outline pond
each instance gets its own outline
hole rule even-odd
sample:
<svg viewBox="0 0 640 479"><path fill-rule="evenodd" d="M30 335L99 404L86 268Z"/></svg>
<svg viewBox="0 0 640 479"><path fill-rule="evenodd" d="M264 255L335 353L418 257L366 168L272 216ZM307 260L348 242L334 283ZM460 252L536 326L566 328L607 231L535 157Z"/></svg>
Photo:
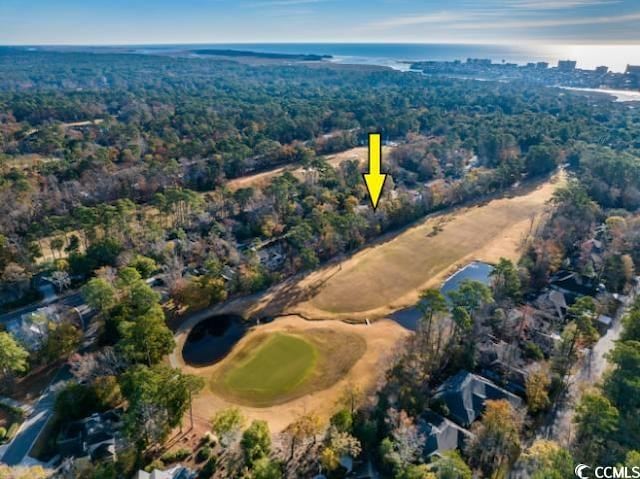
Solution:
<svg viewBox="0 0 640 479"><path fill-rule="evenodd" d="M463 280L471 280L481 282L488 285L490 281L490 276L494 268L491 264L480 262L472 262L452 275L446 280L441 289L442 295L443 293L446 297L449 292L457 290Z"/></svg>
<svg viewBox="0 0 640 479"><path fill-rule="evenodd" d="M247 323L239 316L229 314L212 316L198 323L190 332L185 342L182 352L183 359L188 365L199 367L212 365L225 357L239 340L243 337L247 330Z"/></svg>
<svg viewBox="0 0 640 479"><path fill-rule="evenodd" d="M472 262L456 272L446 280L440 290L445 297L451 292L457 290L463 280L471 280L489 284L490 280L490 275L494 268L491 264L480 262ZM417 306L413 306L394 312L390 317L399 324L408 329L413 331L417 330L418 323L422 315Z"/></svg>

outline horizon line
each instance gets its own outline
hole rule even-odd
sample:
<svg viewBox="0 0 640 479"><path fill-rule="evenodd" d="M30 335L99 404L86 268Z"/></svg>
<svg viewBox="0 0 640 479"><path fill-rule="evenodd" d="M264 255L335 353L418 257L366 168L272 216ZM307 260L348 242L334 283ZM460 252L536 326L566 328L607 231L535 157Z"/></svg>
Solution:
<svg viewBox="0 0 640 479"><path fill-rule="evenodd" d="M486 41L482 42L466 41L462 42L452 41L384 41L374 42L352 41L328 41L324 40L312 41L257 41L228 41L162 42L158 43L154 42L132 43L127 42L109 43L0 43L0 47L125 47L148 46L179 46L202 45L471 45L513 46L513 41ZM533 40L518 45L522 47L534 46L560 47L575 46L640 46L640 41L598 42L591 41L579 42L574 41L570 42L539 41Z"/></svg>

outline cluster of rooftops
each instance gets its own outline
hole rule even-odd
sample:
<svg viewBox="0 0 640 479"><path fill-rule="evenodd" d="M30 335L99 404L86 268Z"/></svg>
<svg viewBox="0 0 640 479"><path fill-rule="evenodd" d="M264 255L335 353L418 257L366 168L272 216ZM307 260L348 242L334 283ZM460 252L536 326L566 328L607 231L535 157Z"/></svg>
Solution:
<svg viewBox="0 0 640 479"><path fill-rule="evenodd" d="M446 411L446 418L432 411L428 411L420 417L420 426L427 439L422 453L426 456L439 455L447 451L462 448L465 442L471 435L468 429L476 420L480 419L487 400L506 400L515 408L523 407L523 400L518 396L497 385L485 377L462 370L443 383L436 391L433 397L434 401L440 403Z"/></svg>

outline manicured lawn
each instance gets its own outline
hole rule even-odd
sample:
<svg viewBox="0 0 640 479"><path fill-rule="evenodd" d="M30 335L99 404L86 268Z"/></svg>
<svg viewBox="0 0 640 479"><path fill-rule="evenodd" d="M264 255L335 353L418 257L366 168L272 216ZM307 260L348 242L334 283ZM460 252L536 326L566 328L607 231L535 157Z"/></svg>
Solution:
<svg viewBox="0 0 640 479"><path fill-rule="evenodd" d="M246 406L262 408L285 403L309 394L329 388L341 380L364 354L367 348L365 340L359 335L341 328L337 330L327 327L312 327L294 331L287 329L268 332L254 331L237 346L231 354L220 363L208 368L202 368L199 374L209 379L209 387L213 393L232 403Z"/></svg>
<svg viewBox="0 0 640 479"><path fill-rule="evenodd" d="M299 336L278 333L268 337L254 349L250 351L222 376L224 387L232 394L255 403L269 402L292 391L305 381L313 370L317 360L318 353L313 344Z"/></svg>

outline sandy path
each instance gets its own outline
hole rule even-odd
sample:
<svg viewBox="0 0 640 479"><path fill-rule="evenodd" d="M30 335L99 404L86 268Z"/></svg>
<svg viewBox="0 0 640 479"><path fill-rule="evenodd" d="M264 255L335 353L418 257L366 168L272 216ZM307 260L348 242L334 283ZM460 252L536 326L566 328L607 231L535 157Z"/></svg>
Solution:
<svg viewBox="0 0 640 479"><path fill-rule="evenodd" d="M304 174L303 169L294 165L287 165L251 175L245 176L228 181L226 185L230 190L234 191L241 188L265 186L275 177L287 172L291 173L299 179L303 179ZM325 157L327 162L333 167L336 168L345 161L350 160L356 160L361 164L367 159L368 147L356 147L346 151ZM383 147L383 155L388 153L392 149L389 147Z"/></svg>

